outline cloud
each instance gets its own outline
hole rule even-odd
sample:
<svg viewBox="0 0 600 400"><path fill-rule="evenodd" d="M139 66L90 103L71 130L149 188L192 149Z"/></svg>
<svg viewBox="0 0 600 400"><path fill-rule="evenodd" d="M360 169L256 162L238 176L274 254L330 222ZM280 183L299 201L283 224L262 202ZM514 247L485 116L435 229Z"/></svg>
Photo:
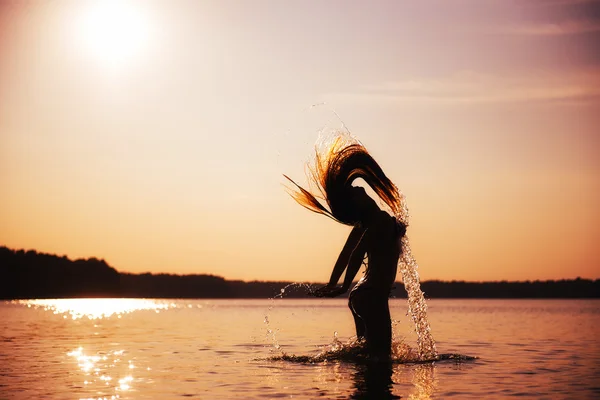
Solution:
<svg viewBox="0 0 600 400"><path fill-rule="evenodd" d="M514 35L535 36L550 36L575 35L596 32L600 32L600 21L596 20L571 20L569 21L565 21L553 23L542 23L508 27L499 29L499 33Z"/></svg>
<svg viewBox="0 0 600 400"><path fill-rule="evenodd" d="M596 4L600 3L600 0L523 0L521 4L525 6L543 7L562 6L573 6L583 4Z"/></svg>
<svg viewBox="0 0 600 400"><path fill-rule="evenodd" d="M454 104L494 103L535 102L577 102L584 103L600 101L600 71L588 71L579 73L545 74L537 74L513 76L490 75L471 72L463 72L440 79L415 79L394 81L365 86L356 91L332 93L325 97L330 101L349 101L353 102L370 101L425 103Z"/></svg>

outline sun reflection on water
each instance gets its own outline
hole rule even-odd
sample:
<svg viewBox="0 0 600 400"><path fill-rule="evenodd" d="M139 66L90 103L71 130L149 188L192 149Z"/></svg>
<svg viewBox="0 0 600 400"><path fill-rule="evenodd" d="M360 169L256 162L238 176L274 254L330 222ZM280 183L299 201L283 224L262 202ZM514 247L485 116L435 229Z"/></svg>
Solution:
<svg viewBox="0 0 600 400"><path fill-rule="evenodd" d="M110 298L98 299L60 299L26 300L18 302L29 307L42 308L47 311L51 311L55 314L62 314L65 319L69 315L74 320L86 317L89 319L98 319L107 318L116 315L118 319L124 314L130 313L134 311L145 310L153 310L157 312L168 309L175 304L157 302L156 300L140 299Z"/></svg>
<svg viewBox="0 0 600 400"><path fill-rule="evenodd" d="M412 392L409 394L408 399L413 400L426 400L431 399L435 392L437 384L435 377L435 366L432 364L420 364L422 365L417 365L412 368L413 372L412 380L413 388Z"/></svg>
<svg viewBox="0 0 600 400"><path fill-rule="evenodd" d="M138 361L130 356L125 349L113 348L108 351L104 345L98 348L91 343L91 348L86 346L78 347L65 353L67 357L77 371L79 376L73 383L74 387L81 391L80 396L84 399L103 399L117 400L127 392L135 391L137 386L144 383L143 373L151 368L145 366L138 370ZM60 299L28 300L16 301L16 303L35 309L40 309L54 314L68 320L86 320L118 319L127 314L137 311L147 311L159 313L164 310L178 307L176 303L160 300L115 298L103 299ZM94 329L93 335L98 335L97 328L104 326L99 322L94 321L84 325ZM90 350L94 347L100 351ZM141 375L134 377L134 373ZM119 345L117 342L111 345Z"/></svg>
<svg viewBox="0 0 600 400"><path fill-rule="evenodd" d="M126 315L137 311L148 312L152 315L166 310L186 308L202 308L201 304L186 304L165 300L117 298L80 298L72 299L16 300L10 302L35 310L39 310L65 320L66 325L60 324L61 328L79 327L85 334L72 344L62 350L68 369L76 372L68 374L73 378L70 383L80 400L88 399L115 400L131 396L149 384L148 374L151 368L142 360L128 353L127 341L117 340L114 329L132 329L132 325L139 327L138 320L127 318ZM112 340L106 344L106 339ZM126 349L122 348L123 343Z"/></svg>
<svg viewBox="0 0 600 400"><path fill-rule="evenodd" d="M98 399L111 399L113 400L121 398L118 393L131 390L134 379L129 370L134 368L131 360L129 360L127 366L121 361L125 350L119 350L111 351L103 355L89 355L85 353L83 348L81 347L67 353L67 356L74 358L77 362L78 366L84 375L84 379L83 384L86 389L93 390L97 393L101 393L108 390L115 394L108 395L105 393Z"/></svg>

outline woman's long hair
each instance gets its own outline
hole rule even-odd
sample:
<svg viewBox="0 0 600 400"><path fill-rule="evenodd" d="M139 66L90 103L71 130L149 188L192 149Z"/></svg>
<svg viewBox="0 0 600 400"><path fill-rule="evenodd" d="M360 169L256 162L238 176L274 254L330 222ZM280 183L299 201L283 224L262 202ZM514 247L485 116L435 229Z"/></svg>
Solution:
<svg viewBox="0 0 600 400"><path fill-rule="evenodd" d="M404 217L405 209L402 195L392 181L386 176L381 168L360 142L346 134L337 134L330 142L321 144L321 149L317 145L314 165L308 165L307 173L310 187L319 192L315 197L310 191L301 187L288 177L284 175L295 187L288 190L290 194L298 203L311 211L326 215L339 222L348 225L354 225L359 222L358 212L351 198L352 182L361 177L390 208L395 216L402 222L407 223ZM321 198L327 204L328 208L319 201L317 197Z"/></svg>

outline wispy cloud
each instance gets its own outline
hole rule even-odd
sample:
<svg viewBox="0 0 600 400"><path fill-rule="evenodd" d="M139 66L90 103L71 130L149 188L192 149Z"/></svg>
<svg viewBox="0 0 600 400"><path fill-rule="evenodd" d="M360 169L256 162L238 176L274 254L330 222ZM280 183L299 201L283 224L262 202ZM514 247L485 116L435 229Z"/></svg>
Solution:
<svg viewBox="0 0 600 400"><path fill-rule="evenodd" d="M560 6L572 6L582 4L599 4L600 0L523 0L521 4L527 6L545 7Z"/></svg>
<svg viewBox="0 0 600 400"><path fill-rule="evenodd" d="M508 27L498 29L499 33L515 35L536 36L549 36L570 35L574 35L595 32L600 32L600 20L570 20L566 21L553 23L542 23Z"/></svg>
<svg viewBox="0 0 600 400"><path fill-rule="evenodd" d="M503 76L489 75L472 72L463 72L441 79L415 79L387 82L365 86L354 92L338 93L332 93L327 96L329 100L403 102L453 104L476 103L542 102L581 102L600 101L600 70L580 73L547 75L539 74L524 76Z"/></svg>

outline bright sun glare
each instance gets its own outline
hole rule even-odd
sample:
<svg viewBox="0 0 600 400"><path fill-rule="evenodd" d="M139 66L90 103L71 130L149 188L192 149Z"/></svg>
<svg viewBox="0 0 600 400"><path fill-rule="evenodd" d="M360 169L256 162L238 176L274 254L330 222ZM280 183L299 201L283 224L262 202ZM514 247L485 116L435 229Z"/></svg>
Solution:
<svg viewBox="0 0 600 400"><path fill-rule="evenodd" d="M99 0L87 4L77 21L76 36L80 41L84 51L94 58L97 62L112 68L117 68L129 64L147 47L150 37L150 22L142 7L143 3L135 3L125 0Z"/></svg>

